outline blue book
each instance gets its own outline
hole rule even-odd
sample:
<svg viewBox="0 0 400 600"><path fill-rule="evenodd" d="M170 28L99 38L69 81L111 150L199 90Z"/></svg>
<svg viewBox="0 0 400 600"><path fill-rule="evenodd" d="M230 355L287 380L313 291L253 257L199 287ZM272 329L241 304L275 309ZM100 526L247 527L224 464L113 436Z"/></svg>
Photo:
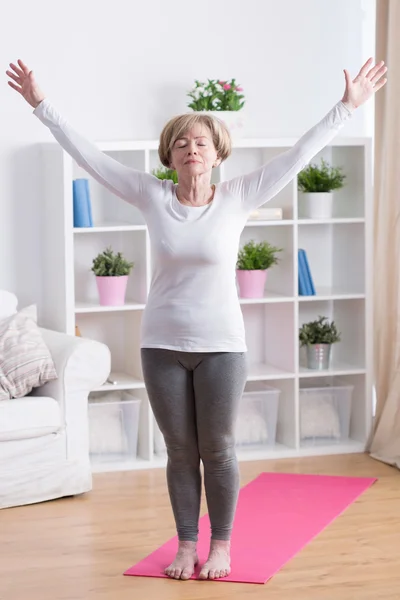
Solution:
<svg viewBox="0 0 400 600"><path fill-rule="evenodd" d="M311 295L316 295L316 292L310 268L309 263L306 252L303 250L300 252L302 252L304 259L305 266L307 274L307 278L311 289Z"/></svg>
<svg viewBox="0 0 400 600"><path fill-rule="evenodd" d="M304 256L301 250L299 248L298 253L298 267L299 275L301 283L301 288L303 293L299 293L306 296L312 295L312 290L308 279L308 275L306 267L304 260Z"/></svg>
<svg viewBox="0 0 400 600"><path fill-rule="evenodd" d="M82 178L73 180L73 219L74 227L93 227L92 215L90 198L89 185L88 179Z"/></svg>
<svg viewBox="0 0 400 600"><path fill-rule="evenodd" d="M306 274L304 270L304 267L300 259L300 250L298 253L298 291L299 295L303 296L308 295L307 293L307 289L306 285L307 283L306 278Z"/></svg>
<svg viewBox="0 0 400 600"><path fill-rule="evenodd" d="M88 179L84 179L85 183L87 196L87 200L89 216L90 227L94 227L93 226L92 210L90 194L89 181Z"/></svg>

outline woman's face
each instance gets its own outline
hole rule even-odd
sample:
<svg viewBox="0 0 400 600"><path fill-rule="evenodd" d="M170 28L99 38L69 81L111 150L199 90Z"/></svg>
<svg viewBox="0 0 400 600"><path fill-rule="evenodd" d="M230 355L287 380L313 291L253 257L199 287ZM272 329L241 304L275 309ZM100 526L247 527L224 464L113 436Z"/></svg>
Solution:
<svg viewBox="0 0 400 600"><path fill-rule="evenodd" d="M211 170L220 163L212 138L210 130L204 125L197 123L191 130L187 131L183 137L176 140L171 152L171 167L177 171L178 179L184 177L202 175L209 172L211 175Z"/></svg>

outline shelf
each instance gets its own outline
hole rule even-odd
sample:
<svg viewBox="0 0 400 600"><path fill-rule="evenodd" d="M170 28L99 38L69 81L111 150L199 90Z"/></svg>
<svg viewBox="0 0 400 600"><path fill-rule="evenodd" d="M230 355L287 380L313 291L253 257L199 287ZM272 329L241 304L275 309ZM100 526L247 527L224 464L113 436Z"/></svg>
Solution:
<svg viewBox="0 0 400 600"><path fill-rule="evenodd" d="M313 442L302 442L300 449L291 448L282 444L278 443L272 446L238 447L236 452L239 463L242 462L302 457L356 453L360 453L365 451L365 445L364 443L349 439L340 441L336 443L329 443L325 440L319 443ZM93 473L112 472L120 471L165 468L167 464L167 453L160 455L156 455L150 460L139 458L135 460L96 460L91 457L91 468Z"/></svg>
<svg viewBox="0 0 400 600"><path fill-rule="evenodd" d="M263 298L239 298L241 304L245 305L256 304L272 303L291 302L295 301L293 296L288 296L277 294L272 292L266 291Z"/></svg>
<svg viewBox="0 0 400 600"><path fill-rule="evenodd" d="M106 458L99 460L96 459L91 456L90 459L91 465L91 469L93 473L115 472L117 471L140 470L147 469L154 466L149 460L138 458L134 460L130 459L122 459L118 460L112 459L107 460Z"/></svg>
<svg viewBox="0 0 400 600"><path fill-rule="evenodd" d="M317 377L355 375L364 374L366 373L366 369L358 366L342 364L337 364L333 363L331 367L325 370L321 370L309 369L305 367L299 367L299 378L312 378Z"/></svg>
<svg viewBox="0 0 400 600"><path fill-rule="evenodd" d="M318 219L310 219L304 218L298 219L297 223L300 225L309 225L342 224L352 224L352 223L356 224L365 223L365 219L357 217L336 217L338 218Z"/></svg>
<svg viewBox="0 0 400 600"><path fill-rule="evenodd" d="M246 227L267 226L273 226L277 225L278 226L293 225L295 221L288 219L280 219L260 220L254 219L252 220L248 220L246 223Z"/></svg>
<svg viewBox="0 0 400 600"><path fill-rule="evenodd" d="M361 299L365 299L365 293L343 289L344 288L332 287L316 287L316 295L312 296L298 296L298 300L301 302L311 302L331 300Z"/></svg>
<svg viewBox="0 0 400 600"><path fill-rule="evenodd" d="M365 451L365 443L350 439L346 440L340 440L336 442L330 442L326 440L311 441L303 440L302 439L298 453L299 456L311 456L335 454L360 453Z"/></svg>
<svg viewBox="0 0 400 600"><path fill-rule="evenodd" d="M236 451L238 459L241 462L263 460L292 457L296 452L295 448L290 448L282 444L277 443L271 446L265 445L243 446L237 447Z"/></svg>
<svg viewBox="0 0 400 600"><path fill-rule="evenodd" d="M95 302L76 302L75 307L75 314L93 313L108 312L125 311L142 310L145 308L145 304L137 303L128 301L124 305L120 306L102 306Z"/></svg>
<svg viewBox="0 0 400 600"><path fill-rule="evenodd" d="M117 384L114 384L107 382L97 388L93 390L94 392L105 391L125 390L140 389L144 389L145 387L144 381L138 379L128 374L119 372L111 372L109 378L110 380L114 380L118 382Z"/></svg>
<svg viewBox="0 0 400 600"><path fill-rule="evenodd" d="M143 225L124 223L119 223L107 223L87 228L73 228L74 234L91 233L115 232L132 231L146 231L148 226Z"/></svg>
<svg viewBox="0 0 400 600"><path fill-rule="evenodd" d="M283 370L271 365L265 364L254 364L249 366L249 373L246 381L262 381L272 379L292 379L295 377L294 373Z"/></svg>

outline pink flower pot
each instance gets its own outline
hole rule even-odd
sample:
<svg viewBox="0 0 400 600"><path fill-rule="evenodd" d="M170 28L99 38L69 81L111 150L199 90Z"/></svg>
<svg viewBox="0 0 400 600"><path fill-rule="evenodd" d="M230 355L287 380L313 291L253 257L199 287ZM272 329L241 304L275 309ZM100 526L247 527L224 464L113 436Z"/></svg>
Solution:
<svg viewBox="0 0 400 600"><path fill-rule="evenodd" d="M236 270L237 279L239 287L239 296L242 298L262 298L264 295L265 285L267 277L267 270Z"/></svg>
<svg viewBox="0 0 400 600"><path fill-rule="evenodd" d="M119 306L124 305L127 285L128 280L128 276L96 276L97 290L98 288L100 306Z"/></svg>

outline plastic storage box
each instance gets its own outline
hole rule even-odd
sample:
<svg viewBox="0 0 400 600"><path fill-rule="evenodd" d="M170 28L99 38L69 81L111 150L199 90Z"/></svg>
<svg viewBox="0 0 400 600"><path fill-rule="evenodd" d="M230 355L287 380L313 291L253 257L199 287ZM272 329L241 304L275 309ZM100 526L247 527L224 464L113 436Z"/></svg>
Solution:
<svg viewBox="0 0 400 600"><path fill-rule="evenodd" d="M325 440L330 443L341 442L349 438L353 385L348 385L336 384L321 386L314 385L310 387L300 389L299 396L300 420L300 438L302 442L311 442L320 443Z"/></svg>
<svg viewBox="0 0 400 600"><path fill-rule="evenodd" d="M261 445L266 445L271 446L275 444L278 417L279 399L281 390L265 384L261 390L244 392L240 404L238 417L236 425L236 445L239 447L249 447Z"/></svg>
<svg viewBox="0 0 400 600"><path fill-rule="evenodd" d="M90 453L91 459L96 462L107 462L135 460L137 455L139 420L141 399L130 395L122 396L117 394L114 401L98 400L89 402L89 431Z"/></svg>

